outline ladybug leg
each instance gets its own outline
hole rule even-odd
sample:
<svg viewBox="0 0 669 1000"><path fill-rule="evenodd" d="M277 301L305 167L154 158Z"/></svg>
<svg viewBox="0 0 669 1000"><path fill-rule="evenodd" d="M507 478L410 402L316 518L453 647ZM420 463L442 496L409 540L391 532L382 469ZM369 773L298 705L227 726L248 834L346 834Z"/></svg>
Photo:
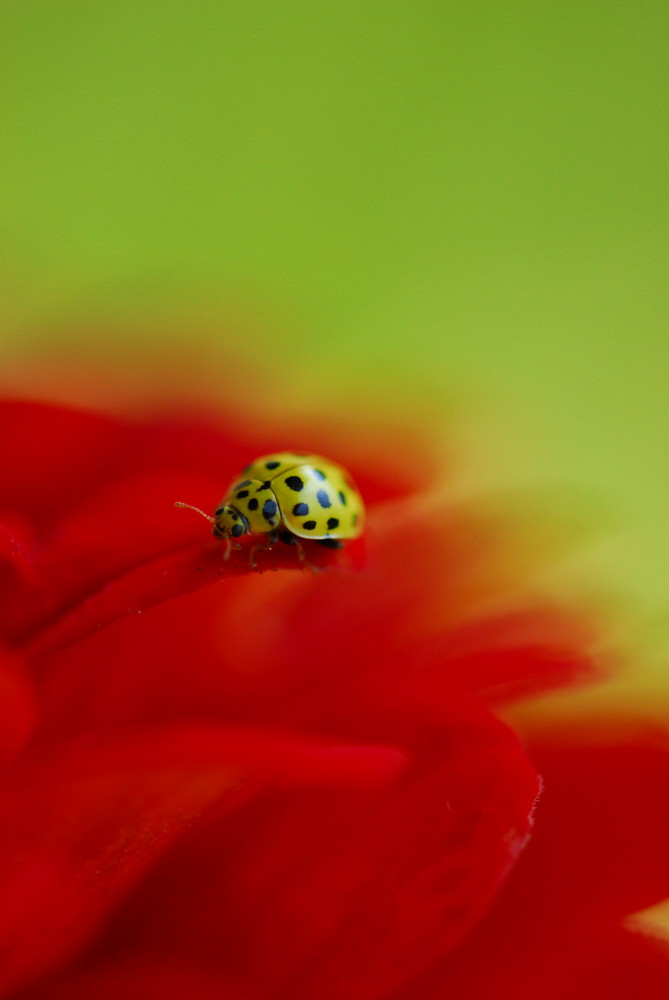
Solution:
<svg viewBox="0 0 669 1000"><path fill-rule="evenodd" d="M309 569L313 573L319 572L318 568L308 561L304 548L300 541L296 538L293 544L295 544L300 562L303 566Z"/></svg>
<svg viewBox="0 0 669 1000"><path fill-rule="evenodd" d="M242 549L240 545L232 542L230 536L226 535L224 540L225 542L225 548L223 554L223 560L228 561L230 557L231 553L233 549L238 550Z"/></svg>
<svg viewBox="0 0 669 1000"><path fill-rule="evenodd" d="M297 536L287 530L285 530L279 533L279 540L285 543L296 547L299 559L302 566L306 567L314 573L319 572L319 569L310 563L307 558L304 548Z"/></svg>
<svg viewBox="0 0 669 1000"><path fill-rule="evenodd" d="M256 552L265 550L270 552L277 540L278 536L276 532L272 531L265 536L267 544L257 543L250 550L249 559L250 565L253 570L257 569Z"/></svg>

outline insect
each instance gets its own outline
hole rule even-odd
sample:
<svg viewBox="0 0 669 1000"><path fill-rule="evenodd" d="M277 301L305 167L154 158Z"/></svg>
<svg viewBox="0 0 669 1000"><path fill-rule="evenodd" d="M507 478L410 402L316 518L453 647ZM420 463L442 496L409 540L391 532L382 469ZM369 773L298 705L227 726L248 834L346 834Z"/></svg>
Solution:
<svg viewBox="0 0 669 1000"><path fill-rule="evenodd" d="M263 535L265 543L252 546L250 556L251 567L256 568L256 551L272 548L277 541L296 545L301 562L307 561L300 539L312 539L327 547L342 548L343 541L360 536L364 525L364 505L359 492L346 470L322 456L304 453L281 452L259 457L236 478L212 516L191 505L177 502L176 506L195 510L212 523L214 536L226 542L224 558L228 559L235 540L247 534Z"/></svg>

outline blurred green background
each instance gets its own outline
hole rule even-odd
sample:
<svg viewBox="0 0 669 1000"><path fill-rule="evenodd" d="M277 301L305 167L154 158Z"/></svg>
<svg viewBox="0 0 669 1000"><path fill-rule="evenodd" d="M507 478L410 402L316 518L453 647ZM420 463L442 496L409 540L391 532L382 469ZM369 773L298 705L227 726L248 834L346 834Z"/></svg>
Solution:
<svg viewBox="0 0 669 1000"><path fill-rule="evenodd" d="M124 348L168 353L189 339L203 341L221 366L240 349L300 399L329 395L364 414L364 395L387 387L400 419L435 421L435 399L471 451L471 482L486 487L531 483L573 487L599 498L615 523L586 559L602 580L630 595L660 634L669 635L667 403L669 356L668 208L669 5L649 0L533 2L250 0L112 0L5 0L0 11L0 55L6 123L0 151L2 170L1 360L38 356L43 366L67 352L73 330L98 355ZM230 315L245 317L237 343L230 344Z"/></svg>

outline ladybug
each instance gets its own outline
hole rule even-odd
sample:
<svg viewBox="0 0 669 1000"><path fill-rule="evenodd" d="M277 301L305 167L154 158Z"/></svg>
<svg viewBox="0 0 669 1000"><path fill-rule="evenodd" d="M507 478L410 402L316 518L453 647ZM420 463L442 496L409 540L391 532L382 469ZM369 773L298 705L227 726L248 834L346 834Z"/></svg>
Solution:
<svg viewBox="0 0 669 1000"><path fill-rule="evenodd" d="M344 540L356 538L362 533L364 520L364 504L359 492L346 470L322 456L306 453L281 452L257 458L236 478L212 516L190 505L179 502L175 506L193 508L213 523L213 535L227 543L224 558L229 558L234 539L250 534L264 535L267 543L255 545L251 550L251 566L255 568L255 553L260 549L270 549L278 541L296 545L301 561L307 562L300 539L312 539L328 547L341 548Z"/></svg>

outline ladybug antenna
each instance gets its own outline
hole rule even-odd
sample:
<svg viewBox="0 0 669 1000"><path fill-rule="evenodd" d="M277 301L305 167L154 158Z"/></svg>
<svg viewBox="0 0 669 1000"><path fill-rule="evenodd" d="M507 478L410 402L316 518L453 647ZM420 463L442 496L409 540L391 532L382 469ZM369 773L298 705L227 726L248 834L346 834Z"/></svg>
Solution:
<svg viewBox="0 0 669 1000"><path fill-rule="evenodd" d="M175 502L175 507L190 509L195 511L210 522L214 524L216 519L212 516L206 513L202 510L192 505L181 502Z"/></svg>

